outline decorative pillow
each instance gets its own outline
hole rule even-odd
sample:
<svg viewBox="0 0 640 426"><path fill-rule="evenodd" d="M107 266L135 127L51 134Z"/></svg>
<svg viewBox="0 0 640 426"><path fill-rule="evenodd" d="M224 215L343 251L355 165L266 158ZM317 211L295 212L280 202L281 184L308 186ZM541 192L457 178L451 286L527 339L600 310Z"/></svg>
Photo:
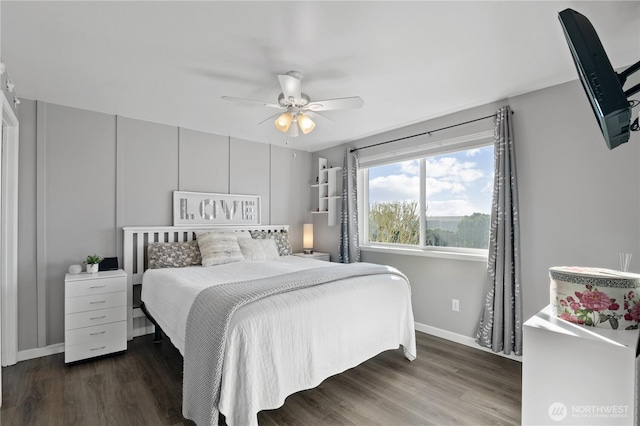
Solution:
<svg viewBox="0 0 640 426"><path fill-rule="evenodd" d="M274 239L244 239L242 238L237 240L245 260L274 260L279 258L279 253Z"/></svg>
<svg viewBox="0 0 640 426"><path fill-rule="evenodd" d="M148 269L173 268L177 268L200 265L201 263L201 255L197 241L190 241L188 242L158 242L150 243L147 248L148 264Z"/></svg>
<svg viewBox="0 0 640 426"><path fill-rule="evenodd" d="M240 261L245 260L238 244L238 239L234 233L206 232L197 232L196 234L199 247L201 253L203 266L211 266Z"/></svg>
<svg viewBox="0 0 640 426"><path fill-rule="evenodd" d="M235 234L238 240L239 241L243 239L251 239L252 237L249 231L240 230L238 231L234 231Z"/></svg>
<svg viewBox="0 0 640 426"><path fill-rule="evenodd" d="M227 234L234 235L236 236L238 240L243 239L247 239L252 238L249 232L248 231L240 230L237 231L233 229L223 229L217 228L219 229L215 229L206 231L200 231L203 232L221 234Z"/></svg>
<svg viewBox="0 0 640 426"><path fill-rule="evenodd" d="M257 239L274 239L276 243L278 250L280 256L292 255L292 250L290 244L288 240L288 232L286 231L277 232L257 231L250 231L252 238Z"/></svg>

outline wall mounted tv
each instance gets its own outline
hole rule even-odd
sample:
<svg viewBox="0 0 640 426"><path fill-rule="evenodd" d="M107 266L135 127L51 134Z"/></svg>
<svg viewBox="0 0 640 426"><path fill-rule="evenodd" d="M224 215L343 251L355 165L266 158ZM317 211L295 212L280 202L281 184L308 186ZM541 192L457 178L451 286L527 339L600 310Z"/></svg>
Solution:
<svg viewBox="0 0 640 426"><path fill-rule="evenodd" d="M627 98L640 91L640 83L624 92L623 86L628 76L640 69L640 61L620 73L615 72L609 60L595 29L586 17L572 9L565 9L559 13L559 18L580 79L609 149L613 149L629 140L631 130L636 130L638 125L637 120L631 125L632 104Z"/></svg>

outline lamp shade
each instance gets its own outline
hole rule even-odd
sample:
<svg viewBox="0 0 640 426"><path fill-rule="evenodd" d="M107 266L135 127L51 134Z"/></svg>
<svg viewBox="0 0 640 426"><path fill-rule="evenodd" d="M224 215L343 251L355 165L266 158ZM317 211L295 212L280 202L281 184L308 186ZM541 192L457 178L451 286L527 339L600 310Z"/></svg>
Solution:
<svg viewBox="0 0 640 426"><path fill-rule="evenodd" d="M292 121L292 114L288 112L286 112L282 114L275 120L275 125L277 129L284 133L288 130L291 125Z"/></svg>
<svg viewBox="0 0 640 426"><path fill-rule="evenodd" d="M303 248L306 254L307 253L312 253L313 245L313 224L304 224L303 227Z"/></svg>
<svg viewBox="0 0 640 426"><path fill-rule="evenodd" d="M300 127L300 128L304 134L307 134L311 132L315 127L315 123L312 121L310 117L304 114L299 114L297 120Z"/></svg>

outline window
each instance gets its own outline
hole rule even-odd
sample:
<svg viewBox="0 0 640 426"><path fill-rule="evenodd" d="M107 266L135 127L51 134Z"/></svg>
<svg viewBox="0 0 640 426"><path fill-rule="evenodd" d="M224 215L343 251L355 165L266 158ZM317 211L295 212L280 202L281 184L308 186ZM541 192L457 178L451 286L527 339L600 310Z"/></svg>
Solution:
<svg viewBox="0 0 640 426"><path fill-rule="evenodd" d="M363 183L360 187L364 191L361 217L364 244L405 245L429 248L437 247L453 251L469 251L465 249L488 249L491 205L493 189L493 145L484 140L484 144L472 146L466 145L463 149L430 155L424 153L419 157L393 163L361 167Z"/></svg>

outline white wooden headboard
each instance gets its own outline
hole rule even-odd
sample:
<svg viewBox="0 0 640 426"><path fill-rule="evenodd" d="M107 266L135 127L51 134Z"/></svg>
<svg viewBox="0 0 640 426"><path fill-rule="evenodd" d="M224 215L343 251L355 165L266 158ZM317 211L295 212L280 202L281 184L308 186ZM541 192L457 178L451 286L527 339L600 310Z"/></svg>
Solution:
<svg viewBox="0 0 640 426"><path fill-rule="evenodd" d="M288 225L212 226L199 225L201 226L193 226L123 227L123 268L127 275L127 307L128 339L153 332L153 325L145 317L140 308L133 305L134 286L141 285L144 272L147 268L146 248L150 242L185 242L195 240L195 231L203 231L219 229L230 230L237 232L247 232L256 230L272 232L289 231Z"/></svg>

